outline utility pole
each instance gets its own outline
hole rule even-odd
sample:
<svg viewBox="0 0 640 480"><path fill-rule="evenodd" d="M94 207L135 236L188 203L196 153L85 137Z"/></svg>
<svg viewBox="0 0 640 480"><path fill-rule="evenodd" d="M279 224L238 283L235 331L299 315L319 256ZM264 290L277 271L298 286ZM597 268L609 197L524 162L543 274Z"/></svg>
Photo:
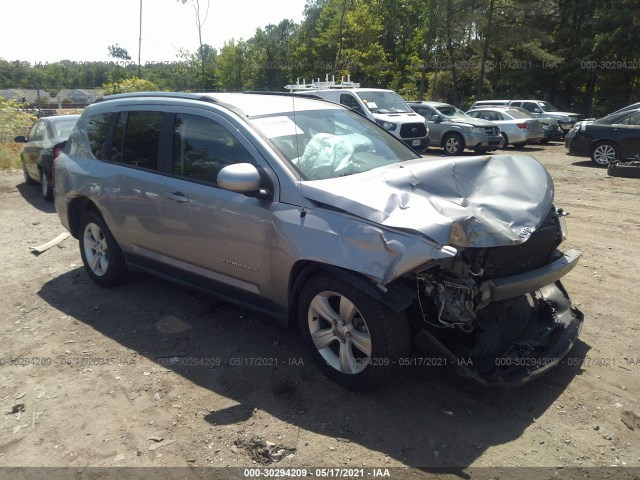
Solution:
<svg viewBox="0 0 640 480"><path fill-rule="evenodd" d="M140 4L139 25L139 40L138 61L138 76L140 79L141 75L141 53L142 31L142 6L143 4L142 0L140 0Z"/></svg>

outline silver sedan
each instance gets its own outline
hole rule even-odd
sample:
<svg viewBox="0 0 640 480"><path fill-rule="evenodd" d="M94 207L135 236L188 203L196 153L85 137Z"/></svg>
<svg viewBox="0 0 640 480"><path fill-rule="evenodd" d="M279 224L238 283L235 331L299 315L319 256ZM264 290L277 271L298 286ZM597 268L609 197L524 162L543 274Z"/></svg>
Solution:
<svg viewBox="0 0 640 480"><path fill-rule="evenodd" d="M488 120L498 124L500 127L504 141L502 148L506 148L510 144L517 148L522 148L528 143L537 143L544 139L543 125L539 120L533 119L521 112L513 108L495 107L485 107L469 110L467 115L477 118Z"/></svg>

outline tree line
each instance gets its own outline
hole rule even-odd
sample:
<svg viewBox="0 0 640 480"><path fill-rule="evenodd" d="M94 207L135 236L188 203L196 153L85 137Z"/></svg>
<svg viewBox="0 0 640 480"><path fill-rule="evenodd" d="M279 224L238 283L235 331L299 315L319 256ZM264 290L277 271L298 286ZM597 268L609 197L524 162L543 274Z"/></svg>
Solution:
<svg viewBox="0 0 640 480"><path fill-rule="evenodd" d="M117 44L110 49L114 62L92 62L80 64L64 61L46 65L0 61L0 88L42 88L53 95L61 88L82 88L118 85L141 75L146 89L208 91L284 90L286 84L332 75L339 79L348 75L363 86L392 88L408 99L442 100L464 107L478 99L503 98L534 98L547 100L562 108L592 116L599 116L638 100L640 88L640 5L637 0L548 0L542 3L523 0L307 0L300 24L286 19L277 24L259 28L250 39L230 39L219 50L203 43L193 52L181 51L174 61L139 65L128 59L128 52Z"/></svg>

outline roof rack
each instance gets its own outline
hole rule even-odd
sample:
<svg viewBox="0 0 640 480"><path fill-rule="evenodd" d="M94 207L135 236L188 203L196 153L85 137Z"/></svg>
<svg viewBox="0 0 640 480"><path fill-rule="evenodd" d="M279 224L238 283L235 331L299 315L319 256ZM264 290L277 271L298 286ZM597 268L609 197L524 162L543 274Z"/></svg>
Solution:
<svg viewBox="0 0 640 480"><path fill-rule="evenodd" d="M297 78L296 84L290 84L283 87L291 92L308 91L315 91L323 89L359 88L361 84L350 81L350 75L347 75L347 81L344 80L344 76L341 77L340 83L336 83L334 74L331 80L329 80L329 74L326 74L324 82L321 82L319 78L311 83L307 84L304 78L300 84L300 77Z"/></svg>
<svg viewBox="0 0 640 480"><path fill-rule="evenodd" d="M110 100L124 98L146 98L155 97L174 98L205 101L211 103L219 103L217 100L202 93L171 92L134 92L130 93L124 93L107 95L97 99L95 103L101 102L106 100Z"/></svg>

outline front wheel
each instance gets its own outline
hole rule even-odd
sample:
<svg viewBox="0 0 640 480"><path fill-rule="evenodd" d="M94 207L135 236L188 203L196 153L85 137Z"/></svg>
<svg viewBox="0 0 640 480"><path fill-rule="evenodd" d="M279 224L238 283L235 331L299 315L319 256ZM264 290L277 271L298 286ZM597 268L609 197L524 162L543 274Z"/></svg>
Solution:
<svg viewBox="0 0 640 480"><path fill-rule="evenodd" d="M86 270L93 281L102 286L111 286L119 284L125 280L127 271L123 255L115 239L109 230L103 218L96 211L90 211L82 217L81 235L79 241L82 260Z"/></svg>
<svg viewBox="0 0 640 480"><path fill-rule="evenodd" d="M502 144L500 148L502 149L506 149L509 144L509 141L507 135L503 132L501 135L503 139Z"/></svg>
<svg viewBox="0 0 640 480"><path fill-rule="evenodd" d="M335 381L349 388L362 391L382 383L389 379L399 366L401 358L408 356L410 343L409 325L405 315L397 312L366 294L352 285L332 275L321 273L313 277L305 284L299 297L298 308L298 320L303 340L326 375Z"/></svg>
<svg viewBox="0 0 640 480"><path fill-rule="evenodd" d="M459 134L451 133L446 135L443 141L443 145L445 154L450 155L459 155L463 153L465 146L463 138Z"/></svg>
<svg viewBox="0 0 640 480"><path fill-rule="evenodd" d="M608 166L608 164L618 158L618 153L616 145L613 143L608 141L604 141L597 144L593 149L591 155L591 159L596 165L601 166Z"/></svg>

